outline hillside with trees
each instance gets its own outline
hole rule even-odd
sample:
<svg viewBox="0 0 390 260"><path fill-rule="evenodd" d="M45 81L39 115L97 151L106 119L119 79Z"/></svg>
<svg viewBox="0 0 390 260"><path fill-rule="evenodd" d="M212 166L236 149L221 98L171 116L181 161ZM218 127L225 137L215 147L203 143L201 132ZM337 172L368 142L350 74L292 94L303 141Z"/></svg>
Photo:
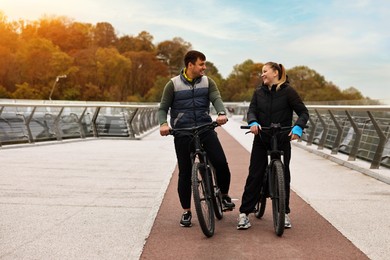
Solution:
<svg viewBox="0 0 390 260"><path fill-rule="evenodd" d="M156 102L160 100L163 88L169 78L177 74L183 66L184 53L192 49L192 44L178 37L154 44L152 35L144 30L135 36L130 35L118 36L113 26L107 22L100 22L96 24L82 23L63 17L43 17L36 21L8 21L6 15L0 11L0 98L48 100L50 96L53 100L113 101L126 102ZM327 82L323 76L306 66L297 66L287 70L289 80L305 101L368 100L356 88L351 87L343 91L331 82ZM207 61L207 75L213 78L219 86L224 101L249 101L254 89L261 84L260 74L263 63L257 63L251 60L247 60L242 63L235 65L227 79L223 78L211 61Z"/></svg>

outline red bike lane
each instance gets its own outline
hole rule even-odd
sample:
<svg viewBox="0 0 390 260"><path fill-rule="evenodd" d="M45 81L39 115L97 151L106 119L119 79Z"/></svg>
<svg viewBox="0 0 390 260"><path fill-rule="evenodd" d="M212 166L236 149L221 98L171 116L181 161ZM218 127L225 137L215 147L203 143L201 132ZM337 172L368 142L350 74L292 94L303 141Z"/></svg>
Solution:
<svg viewBox="0 0 390 260"><path fill-rule="evenodd" d="M248 170L250 154L232 137L222 128L216 128L228 159L232 175L230 195L235 200L236 208L233 212L225 212L222 220L216 220L215 235L209 239L205 237L199 226L194 207L193 210L193 226L189 228L180 227L179 222L182 212L177 193L177 167L174 172L151 231L143 250L140 259L268 259L368 259L368 257L295 193L292 191L290 200L292 228L285 231L282 237L276 236L273 229L272 216L270 204L268 204L264 217L257 220L254 215L250 215L252 227L247 230L237 230L236 227L239 207L241 202L241 197Z"/></svg>

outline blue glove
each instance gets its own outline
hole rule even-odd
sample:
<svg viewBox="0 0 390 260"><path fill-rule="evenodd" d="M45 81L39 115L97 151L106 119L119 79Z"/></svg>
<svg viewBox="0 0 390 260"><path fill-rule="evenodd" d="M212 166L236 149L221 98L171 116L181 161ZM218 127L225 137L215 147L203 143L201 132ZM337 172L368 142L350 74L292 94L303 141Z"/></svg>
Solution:
<svg viewBox="0 0 390 260"><path fill-rule="evenodd" d="M303 130L300 126L296 125L292 128L292 134L298 135L300 137L302 136Z"/></svg>
<svg viewBox="0 0 390 260"><path fill-rule="evenodd" d="M255 126L260 126L260 124L255 121L249 124L250 127Z"/></svg>

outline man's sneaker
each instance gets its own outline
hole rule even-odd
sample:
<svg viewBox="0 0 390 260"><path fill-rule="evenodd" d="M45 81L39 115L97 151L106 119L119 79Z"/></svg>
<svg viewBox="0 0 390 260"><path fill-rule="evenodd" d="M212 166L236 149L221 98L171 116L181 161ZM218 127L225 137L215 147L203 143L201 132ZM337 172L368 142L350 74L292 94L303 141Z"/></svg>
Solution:
<svg viewBox="0 0 390 260"><path fill-rule="evenodd" d="M292 227L290 218L289 218L288 214L285 214L285 228L291 228Z"/></svg>
<svg viewBox="0 0 390 260"><path fill-rule="evenodd" d="M191 221L192 217L191 211L187 211L185 212L184 212L181 218L180 222L180 226L185 227L191 227L192 225Z"/></svg>
<svg viewBox="0 0 390 260"><path fill-rule="evenodd" d="M222 197L223 211L232 210L235 208L235 204L232 202L231 198L227 195L223 195Z"/></svg>
<svg viewBox="0 0 390 260"><path fill-rule="evenodd" d="M244 213L240 213L239 215L237 228L238 230L242 230L247 229L251 227L251 225L249 221L249 217Z"/></svg>

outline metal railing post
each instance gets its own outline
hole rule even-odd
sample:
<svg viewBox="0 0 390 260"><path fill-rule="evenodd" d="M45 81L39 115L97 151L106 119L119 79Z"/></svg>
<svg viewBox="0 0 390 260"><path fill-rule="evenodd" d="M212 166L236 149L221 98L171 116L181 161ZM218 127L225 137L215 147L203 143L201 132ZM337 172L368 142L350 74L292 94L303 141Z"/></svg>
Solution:
<svg viewBox="0 0 390 260"><path fill-rule="evenodd" d="M337 135L332 148L332 154L337 154L340 146L342 134L342 129L340 125L333 114L332 111L328 110L329 115L330 113L331 118L334 123L336 128L337 128Z"/></svg>
<svg viewBox="0 0 390 260"><path fill-rule="evenodd" d="M354 121L352 117L348 111L345 111L346 114L354 130L355 134L355 139L353 143L351 151L349 154L348 161L352 161L356 160L358 149L362 135L362 130L361 132L357 125Z"/></svg>
<svg viewBox="0 0 390 260"><path fill-rule="evenodd" d="M384 148L386 138L384 134L380 128L378 124L370 111L367 111L367 113L377 133L379 140L376 151L375 152L374 157L372 160L371 164L370 169L378 169L381 161Z"/></svg>

